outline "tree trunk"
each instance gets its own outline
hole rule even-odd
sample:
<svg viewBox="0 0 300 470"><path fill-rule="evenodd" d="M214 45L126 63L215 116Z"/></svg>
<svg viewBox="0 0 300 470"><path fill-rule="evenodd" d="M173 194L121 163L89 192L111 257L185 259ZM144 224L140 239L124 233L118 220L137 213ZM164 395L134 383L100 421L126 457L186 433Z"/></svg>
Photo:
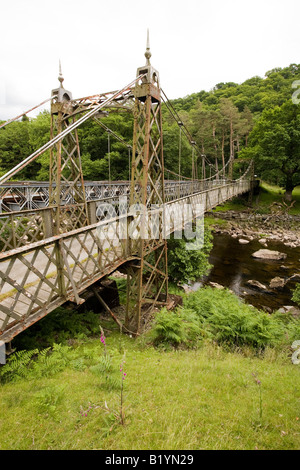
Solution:
<svg viewBox="0 0 300 470"><path fill-rule="evenodd" d="M224 170L223 170L223 175L225 178L225 169L224 169L225 165L225 156L224 152L225 140L225 134L223 129L222 138L221 150L222 154L222 166Z"/></svg>
<svg viewBox="0 0 300 470"><path fill-rule="evenodd" d="M285 190L286 190L285 193L284 198L286 202L290 202L293 200L292 193L295 186L294 185L292 179L292 175L290 174L287 175Z"/></svg>

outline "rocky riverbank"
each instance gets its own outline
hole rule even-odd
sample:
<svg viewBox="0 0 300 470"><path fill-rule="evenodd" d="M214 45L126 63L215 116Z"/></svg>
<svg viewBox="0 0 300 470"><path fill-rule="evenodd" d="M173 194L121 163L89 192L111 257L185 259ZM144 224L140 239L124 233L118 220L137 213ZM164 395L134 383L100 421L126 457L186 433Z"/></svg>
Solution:
<svg viewBox="0 0 300 470"><path fill-rule="evenodd" d="M293 289L300 281L300 216L290 216L276 217L268 215L255 214L249 211L228 211L226 212L214 212L207 215L215 217L214 230L214 247L211 253L210 260L213 267L205 283L214 287L227 287L246 302L271 313L278 310L289 312L298 317L300 313L299 307L292 300Z"/></svg>
<svg viewBox="0 0 300 470"><path fill-rule="evenodd" d="M227 224L216 224L215 229L215 233L227 233L232 237L238 239L241 244L246 244L253 240L257 240L263 247L267 248L269 242L280 242L289 247L293 248L300 247L300 216L292 216L288 215L280 216L257 214L247 212L231 211L225 212L212 212L209 215L219 219L226 220Z"/></svg>

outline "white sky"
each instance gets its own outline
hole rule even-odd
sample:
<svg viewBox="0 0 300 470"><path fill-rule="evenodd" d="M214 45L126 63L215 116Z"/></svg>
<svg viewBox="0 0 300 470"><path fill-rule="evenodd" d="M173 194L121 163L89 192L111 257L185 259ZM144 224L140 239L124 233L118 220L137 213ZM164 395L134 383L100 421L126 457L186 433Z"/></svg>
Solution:
<svg viewBox="0 0 300 470"><path fill-rule="evenodd" d="M147 2L143 0L0 0L0 119L11 118L50 97L51 90L58 86L58 64L61 59L65 88L73 93L74 98L120 89L135 78L137 68L144 65L147 27L150 31L151 63L159 72L162 87L169 99L181 97L203 90L209 91L218 82L234 81L238 83L257 75L263 77L265 72L275 67L284 67L294 63L300 63L300 31L299 22L300 0L151 0Z"/></svg>

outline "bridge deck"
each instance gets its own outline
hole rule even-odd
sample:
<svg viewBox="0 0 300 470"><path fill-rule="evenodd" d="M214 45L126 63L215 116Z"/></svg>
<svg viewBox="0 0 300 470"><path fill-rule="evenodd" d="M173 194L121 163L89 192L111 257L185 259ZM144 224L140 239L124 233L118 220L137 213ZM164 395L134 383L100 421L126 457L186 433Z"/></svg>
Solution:
<svg viewBox="0 0 300 470"><path fill-rule="evenodd" d="M35 322L68 300L81 303L80 294L93 283L114 271L124 263L138 257L140 228L139 219L136 219L136 237L131 237L130 242L124 235L129 223L128 214L108 220L101 220L92 225L41 240L0 254L0 340L7 342ZM181 229L183 224L188 221L180 218L183 204L192 207L191 218L196 218L196 206L201 207L203 213L239 194L249 191L250 187L250 181L242 179L232 183L220 185L170 202L166 205L175 215L164 237L168 237L171 232ZM149 252L162 242L163 236L160 232L154 244L149 232ZM163 216L162 208L155 211L159 217ZM163 225L160 219L159 227Z"/></svg>

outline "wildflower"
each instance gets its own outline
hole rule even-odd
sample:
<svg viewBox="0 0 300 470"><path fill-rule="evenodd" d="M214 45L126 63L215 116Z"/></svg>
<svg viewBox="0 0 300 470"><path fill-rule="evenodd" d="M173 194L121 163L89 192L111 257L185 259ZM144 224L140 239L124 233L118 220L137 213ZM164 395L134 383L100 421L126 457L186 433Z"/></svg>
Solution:
<svg viewBox="0 0 300 470"><path fill-rule="evenodd" d="M252 377L253 375L255 382L258 384L256 385L261 385L261 381L257 378L256 373L252 373Z"/></svg>
<svg viewBox="0 0 300 470"><path fill-rule="evenodd" d="M100 340L104 346L105 345L106 345L105 339L106 339L104 335L102 333L100 339Z"/></svg>

